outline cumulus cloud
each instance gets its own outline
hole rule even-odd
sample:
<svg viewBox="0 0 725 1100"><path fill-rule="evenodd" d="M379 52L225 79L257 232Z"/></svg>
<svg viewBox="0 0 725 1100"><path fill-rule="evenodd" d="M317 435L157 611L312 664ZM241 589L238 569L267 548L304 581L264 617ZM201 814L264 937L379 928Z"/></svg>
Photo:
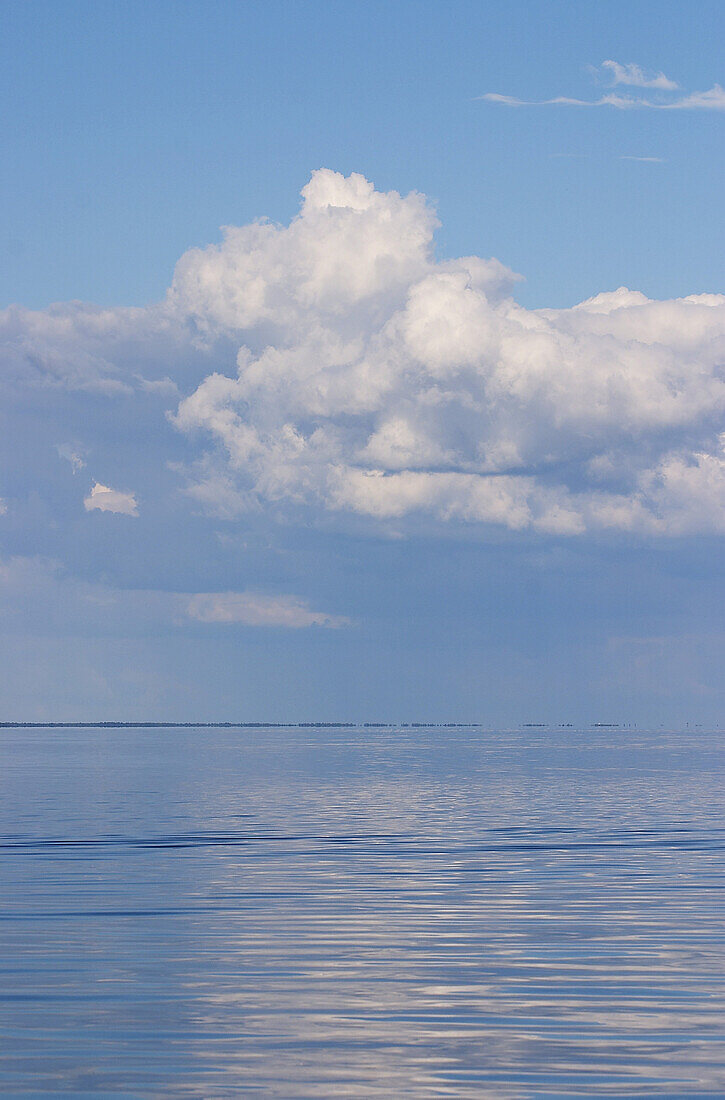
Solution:
<svg viewBox="0 0 725 1100"><path fill-rule="evenodd" d="M89 494L84 500L84 506L87 511L97 510L132 516L138 516L138 508L134 493L115 490L96 482L93 486Z"/></svg>
<svg viewBox="0 0 725 1100"><path fill-rule="evenodd" d="M242 624L249 626L264 626L294 628L303 628L317 626L334 629L349 624L349 619L312 610L306 601L291 595L272 596L249 592L222 592L218 593L201 593L193 595L189 598L186 610L189 617L204 623Z"/></svg>
<svg viewBox="0 0 725 1100"><path fill-rule="evenodd" d="M705 293L663 302L624 288L600 294L569 309L524 309L513 297L518 277L498 261L472 256L438 262L433 249L437 217L422 195L378 191L368 180L323 169L315 172L302 193L302 208L287 226L264 221L225 230L221 243L182 255L165 301L145 309L100 310L74 303L44 311L7 310L0 318L10 376L25 385L96 391L63 400L115 401L128 390L150 424L160 424L165 402L175 401L169 419L189 442L191 458L182 466L175 451L171 468L184 477L191 506L233 522L252 509L355 522L405 533L407 521L444 527L462 523L572 536L613 529L663 536L724 529L725 296ZM95 483L85 508L138 515L135 495ZM66 446L59 451L76 469L83 452Z"/></svg>
<svg viewBox="0 0 725 1100"><path fill-rule="evenodd" d="M604 75L612 86L632 87L645 89L658 93L655 98L612 91L592 100L564 95L560 95L542 100L525 100L511 95L489 92L475 98L491 103L512 107L546 106L609 107L622 110L647 108L654 109L725 110L725 90L717 82L708 90L674 95L680 86L662 73L648 73L635 63L621 64L612 60L605 60L598 69L590 70L596 75Z"/></svg>
<svg viewBox="0 0 725 1100"><path fill-rule="evenodd" d="M256 503L304 505L386 521L426 513L439 522L476 522L571 535L610 528L667 534L723 529L725 296L700 294L662 303L623 288L596 296L568 310L524 310L511 296L516 276L496 261L471 257L436 263L431 248L436 219L420 195L381 194L361 177L319 171L304 191L302 210L289 227L258 225L228 232L222 245L185 254L178 267L169 300L203 326L221 327L239 339L236 374L212 373L179 406L173 422L185 433L214 441L188 488L198 501L227 518Z"/></svg>
<svg viewBox="0 0 725 1100"><path fill-rule="evenodd" d="M199 328L209 331L219 326L237 331L267 323L313 334L323 317L335 320L335 332L356 331L355 320L363 315L370 320L383 317L393 301L401 301L408 286L426 270L430 237L437 220L421 195L413 194L404 199L396 193L380 194L362 175L354 174L346 178L334 171L316 171L302 193L303 203L300 215L286 229L261 221L241 228L227 227L222 245L188 251L178 262L169 301L184 315L193 317Z"/></svg>

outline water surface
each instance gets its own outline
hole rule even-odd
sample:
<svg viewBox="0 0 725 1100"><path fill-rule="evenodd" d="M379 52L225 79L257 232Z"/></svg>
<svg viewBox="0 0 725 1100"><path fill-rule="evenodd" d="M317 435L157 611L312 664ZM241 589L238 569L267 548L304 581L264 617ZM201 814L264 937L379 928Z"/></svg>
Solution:
<svg viewBox="0 0 725 1100"><path fill-rule="evenodd" d="M720 1096L725 1094L725 943L723 789L725 755L718 732L546 729L494 732L481 729L95 729L0 730L0 1092L3 1096L248 1097L387 1097Z"/></svg>

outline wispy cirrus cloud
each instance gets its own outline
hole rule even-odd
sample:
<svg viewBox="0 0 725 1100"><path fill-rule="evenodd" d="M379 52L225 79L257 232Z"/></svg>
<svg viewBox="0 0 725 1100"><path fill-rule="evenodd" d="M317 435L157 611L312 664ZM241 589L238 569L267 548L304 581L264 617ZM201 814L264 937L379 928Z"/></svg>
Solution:
<svg viewBox="0 0 725 1100"><path fill-rule="evenodd" d="M716 83L712 88L706 91L690 93L678 100L661 104L644 104L650 106L654 106L664 109L692 109L725 110L725 90L721 85Z"/></svg>
<svg viewBox="0 0 725 1100"><path fill-rule="evenodd" d="M648 73L638 65L633 63L621 64L613 60L605 60L600 67L610 78L613 85L621 84L627 86L647 88L669 91L678 90L679 84L669 78L662 72L654 73Z"/></svg>
<svg viewBox="0 0 725 1100"><path fill-rule="evenodd" d="M645 163L656 163L660 164L665 163L665 158L646 155L620 154L618 159ZM548 155L553 159L588 159L588 155L583 153L552 153Z"/></svg>
<svg viewBox="0 0 725 1100"><path fill-rule="evenodd" d="M489 91L475 98L479 100L510 107L553 106L592 107L608 107L620 110L644 109L671 110L725 110L725 89L717 83L707 90L674 95L681 87L662 72L648 73L635 63L621 64L612 60L606 60L597 68L591 70L598 78L608 78L611 86L640 88L659 93L656 98L635 94L624 94L618 91L610 91L592 100L574 96L561 95L541 100L528 100L507 94Z"/></svg>
<svg viewBox="0 0 725 1100"><path fill-rule="evenodd" d="M81 446L76 444L65 443L57 446L56 449L59 457L69 462L72 468L74 474L86 466Z"/></svg>
<svg viewBox="0 0 725 1100"><path fill-rule="evenodd" d="M644 101L633 97L610 93L595 100L587 100L575 97L559 96L544 100L524 100L513 96L497 93L485 93L476 99L512 107L543 106L556 105L586 107L608 106L623 109L646 105Z"/></svg>

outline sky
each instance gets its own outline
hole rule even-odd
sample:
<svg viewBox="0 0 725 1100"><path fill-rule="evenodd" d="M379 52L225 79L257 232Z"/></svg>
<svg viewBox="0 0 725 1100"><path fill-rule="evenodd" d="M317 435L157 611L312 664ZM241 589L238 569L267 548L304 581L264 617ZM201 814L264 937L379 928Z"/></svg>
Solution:
<svg viewBox="0 0 725 1100"><path fill-rule="evenodd" d="M723 534L725 530L725 267L721 211L725 180L725 14L721 4L631 3L143 3L3 4L0 271L0 720L347 721L718 723L722 716Z"/></svg>

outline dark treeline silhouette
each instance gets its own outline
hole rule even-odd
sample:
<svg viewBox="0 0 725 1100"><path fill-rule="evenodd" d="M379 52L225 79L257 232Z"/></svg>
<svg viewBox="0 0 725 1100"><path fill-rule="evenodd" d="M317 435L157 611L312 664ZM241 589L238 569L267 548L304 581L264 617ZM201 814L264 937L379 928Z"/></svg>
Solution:
<svg viewBox="0 0 725 1100"><path fill-rule="evenodd" d="M275 729L298 728L472 728L480 723L394 723L372 722L361 723L351 722L300 722L296 723L246 722L177 722L139 721L108 721L90 722L82 721L44 722L0 721L0 728L96 728L113 729L146 728L264 728Z"/></svg>

